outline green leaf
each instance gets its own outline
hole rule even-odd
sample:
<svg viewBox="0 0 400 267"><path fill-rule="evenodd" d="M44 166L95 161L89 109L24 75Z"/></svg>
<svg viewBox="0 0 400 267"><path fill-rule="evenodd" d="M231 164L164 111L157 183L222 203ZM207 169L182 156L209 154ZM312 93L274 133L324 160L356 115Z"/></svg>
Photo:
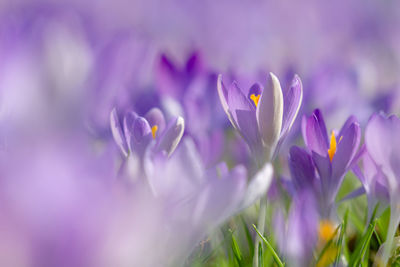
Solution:
<svg viewBox="0 0 400 267"><path fill-rule="evenodd" d="M253 227L257 233L266 245L267 249L270 251L274 258L274 259L278 266L283 267L284 265L283 263L276 252L273 248L272 246L267 240L259 231L255 225L253 223Z"/></svg>

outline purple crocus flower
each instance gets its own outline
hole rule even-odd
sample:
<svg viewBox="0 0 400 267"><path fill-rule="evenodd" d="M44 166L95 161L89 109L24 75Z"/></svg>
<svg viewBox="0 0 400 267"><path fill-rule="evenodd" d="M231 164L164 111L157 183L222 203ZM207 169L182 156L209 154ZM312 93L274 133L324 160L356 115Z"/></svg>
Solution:
<svg viewBox="0 0 400 267"><path fill-rule="evenodd" d="M110 114L110 123L112 134L123 155L128 159L133 159L128 162L135 163L134 165L130 164L129 166L136 166L133 170L133 175L137 174L137 162L141 171L143 169L142 165L145 152L150 143L156 143L152 147L155 152L164 151L169 156L173 153L183 135L184 129L184 121L182 117L174 117L166 124L164 116L162 112L158 108L154 108L147 112L145 116L142 117L132 111L128 111L123 118L123 127L121 124L115 107Z"/></svg>
<svg viewBox="0 0 400 267"><path fill-rule="evenodd" d="M225 87L222 81L222 75L219 75L217 87L221 103L224 110L232 124L239 132L249 146L257 162L261 164L271 159L275 151L286 136L292 125L296 117L302 101L302 85L300 79L296 74L288 91L282 92L279 80L274 74L270 73L270 80L269 88L265 89L260 84L256 83L250 88L246 95L239 87L235 81L229 87Z"/></svg>
<svg viewBox="0 0 400 267"><path fill-rule="evenodd" d="M400 220L400 147L400 141L398 137L400 136L400 119L396 116L393 115L388 117L382 114L373 114L366 127L365 138L366 147L370 156L380 171L385 175L391 210L390 221L386 241L385 249L382 260L385 266L389 257L392 247L394 235Z"/></svg>
<svg viewBox="0 0 400 267"><path fill-rule="evenodd" d="M317 108L310 117L303 116L302 127L303 135L307 150L296 147L291 148L289 163L294 185L300 188L308 188L312 189L320 200L322 215L329 217L337 193L345 175L357 159L356 154L360 141L360 127L354 116L351 116L345 123L337 136L333 130L329 141L325 123L321 113Z"/></svg>
<svg viewBox="0 0 400 267"><path fill-rule="evenodd" d="M387 180L386 176L374 161L364 145L361 151L360 161L362 165L361 169L359 165L355 165L352 170L356 175L359 179L362 185L360 188L354 191L347 196L346 199L349 199L365 193L367 198L368 206L368 210L367 223L369 223L374 210L377 204L379 204L376 216L379 217L382 212L386 209L389 203L389 194Z"/></svg>

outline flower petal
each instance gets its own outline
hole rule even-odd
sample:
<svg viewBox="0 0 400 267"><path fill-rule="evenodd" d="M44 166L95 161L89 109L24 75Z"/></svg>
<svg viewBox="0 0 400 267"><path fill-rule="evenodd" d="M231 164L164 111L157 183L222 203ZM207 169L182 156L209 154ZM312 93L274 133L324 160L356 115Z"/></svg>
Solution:
<svg viewBox="0 0 400 267"><path fill-rule="evenodd" d="M352 159L356 153L359 146L361 134L360 125L356 122L354 122L346 129L344 131L340 141L337 146L337 150L332 160L332 175L334 179L341 179L342 177L347 171L350 166L349 166Z"/></svg>
<svg viewBox="0 0 400 267"><path fill-rule="evenodd" d="M305 142L307 146L310 150L315 152L322 156L328 155L328 150L329 146L327 132L324 120L322 114L317 108L310 117L303 119L303 137Z"/></svg>
<svg viewBox="0 0 400 267"><path fill-rule="evenodd" d="M273 169L272 164L268 163L264 165L264 166L255 176L249 183L242 202L239 208L239 210L249 207L252 204L266 193L272 181L273 177Z"/></svg>
<svg viewBox="0 0 400 267"><path fill-rule="evenodd" d="M133 141L132 138L133 138L133 134L134 124L135 120L139 117L136 113L132 111L129 111L125 114L123 122L124 132L127 144L130 151L134 150L133 149L133 147L131 145Z"/></svg>
<svg viewBox="0 0 400 267"><path fill-rule="evenodd" d="M160 137L159 141L157 146L158 150L163 150L167 152L168 156L170 156L176 148L180 141L183 135L184 131L184 119L180 116L175 118L170 121L167 127Z"/></svg>
<svg viewBox="0 0 400 267"><path fill-rule="evenodd" d="M283 110L283 97L281 87L278 78L272 73L270 73L270 88L265 88L260 98L256 112L258 127L265 147L271 151L269 151L270 157L273 149L276 145L281 131L282 126Z"/></svg>
<svg viewBox="0 0 400 267"><path fill-rule="evenodd" d="M290 149L289 164L291 173L292 181L296 189L300 190L303 189L315 189L315 184L316 180L315 171L311 156L306 152L308 151L298 147L294 146Z"/></svg>
<svg viewBox="0 0 400 267"><path fill-rule="evenodd" d="M238 127L236 123L233 119L231 112L229 109L228 102L228 91L224 84L223 83L221 74L219 74L217 82L217 89L220 101L223 108L223 109L228 117L228 118L232 124L237 130L238 128Z"/></svg>
<svg viewBox="0 0 400 267"><path fill-rule="evenodd" d="M127 142L123 133L116 109L117 108L113 108L110 114L110 125L112 134L115 141L118 146L121 150L124 156L128 156L129 152Z"/></svg>
<svg viewBox="0 0 400 267"><path fill-rule="evenodd" d="M299 76L296 74L289 89L284 93L283 114L281 137L281 138L286 136L288 132L292 126L300 108L302 102L303 94L303 90L302 83Z"/></svg>

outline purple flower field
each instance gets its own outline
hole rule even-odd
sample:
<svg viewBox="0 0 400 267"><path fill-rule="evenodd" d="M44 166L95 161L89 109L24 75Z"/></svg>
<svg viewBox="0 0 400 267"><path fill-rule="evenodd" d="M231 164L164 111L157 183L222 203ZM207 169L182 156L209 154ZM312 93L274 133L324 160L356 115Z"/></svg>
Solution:
<svg viewBox="0 0 400 267"><path fill-rule="evenodd" d="M0 267L73 267L280 266L400 266L400 5L399 1L351 0L324 1L246 0L132 0L99 1L57 0L5 0L0 3Z"/></svg>

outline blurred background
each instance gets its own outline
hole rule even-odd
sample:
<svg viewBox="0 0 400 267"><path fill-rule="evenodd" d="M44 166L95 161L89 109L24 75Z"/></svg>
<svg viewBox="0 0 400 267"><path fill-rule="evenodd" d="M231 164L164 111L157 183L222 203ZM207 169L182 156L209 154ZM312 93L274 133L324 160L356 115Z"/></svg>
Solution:
<svg viewBox="0 0 400 267"><path fill-rule="evenodd" d="M234 135L219 102L216 89L217 75L222 73L227 83L236 80L245 91L255 82L266 84L268 72L273 72L279 77L283 88L287 88L295 72L302 78L305 96L299 117L318 107L322 110L330 129L338 128L350 114L356 115L363 126L375 110L400 115L400 3L395 0L380 1L368 0L307 1L215 0L181 0L169 1L157 0L71 1L2 0L0 4L0 155L1 159L0 200L0 266L158 266L147 253L161 234L155 230L163 220L158 203L154 204L145 193L130 195L124 185L113 186L119 154L110 130L110 112L115 106L121 114L130 108L142 115L153 107L158 107L169 117L180 114L186 121L185 135L193 139L205 168L224 160L231 167L239 163L249 166L249 154L245 144ZM298 142L300 134L298 119L290 140ZM283 148L280 158L287 159L287 149ZM165 250L160 260L169 252Z"/></svg>

